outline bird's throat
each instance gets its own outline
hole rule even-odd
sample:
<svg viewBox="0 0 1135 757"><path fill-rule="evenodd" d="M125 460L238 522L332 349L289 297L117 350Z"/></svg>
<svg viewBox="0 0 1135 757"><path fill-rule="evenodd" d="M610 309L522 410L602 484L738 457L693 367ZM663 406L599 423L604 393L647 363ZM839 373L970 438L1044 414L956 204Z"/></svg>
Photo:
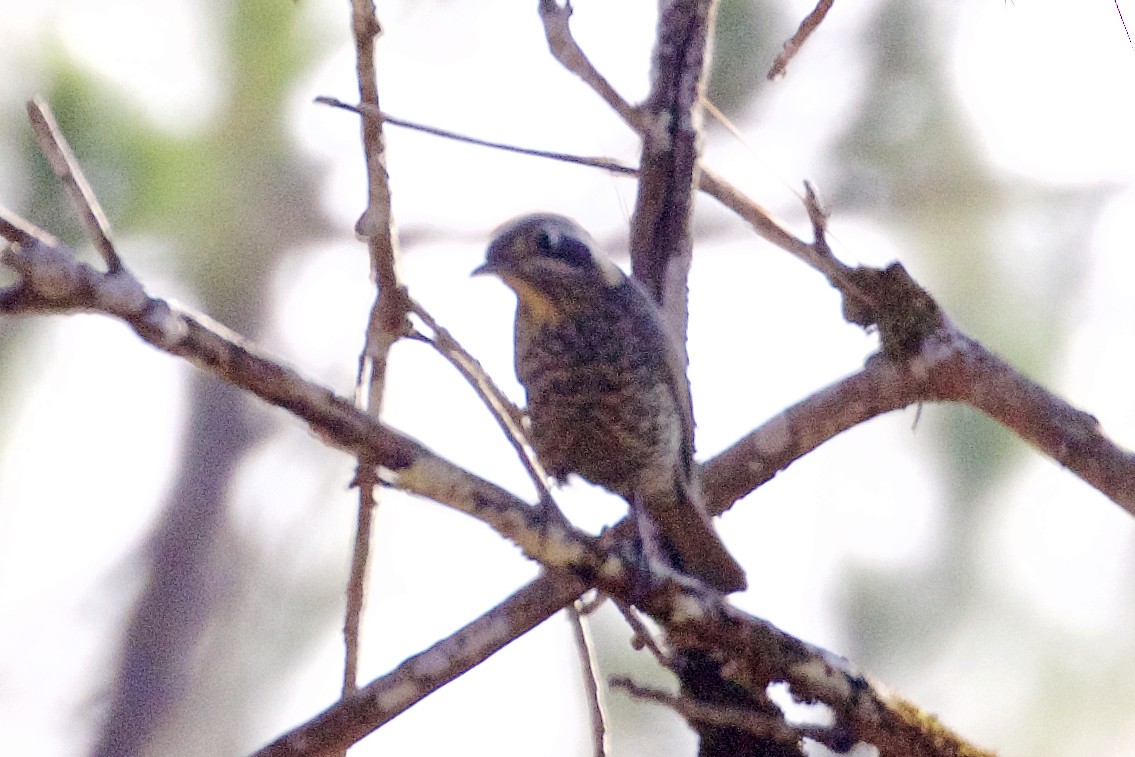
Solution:
<svg viewBox="0 0 1135 757"><path fill-rule="evenodd" d="M533 326L538 326L555 323L561 318L562 314L550 298L530 283L512 276L505 274L501 276L507 285L516 292L520 308Z"/></svg>

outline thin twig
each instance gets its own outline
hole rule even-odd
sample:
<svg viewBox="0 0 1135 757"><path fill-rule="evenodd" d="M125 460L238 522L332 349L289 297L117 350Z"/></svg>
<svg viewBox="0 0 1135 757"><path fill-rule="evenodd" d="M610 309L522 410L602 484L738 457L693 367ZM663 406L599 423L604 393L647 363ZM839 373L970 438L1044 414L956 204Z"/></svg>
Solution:
<svg viewBox="0 0 1135 757"><path fill-rule="evenodd" d="M356 225L356 231L366 239L371 270L376 286L376 296L369 315L356 383L356 404L375 419L381 418L386 384L389 351L406 330L405 297L396 271L397 243L392 214L391 195L385 163L385 143L381 122L363 120L361 132L368 184L367 206ZM360 457L354 482L358 489L358 509L344 623L344 671L342 692L345 696L356 690L361 624L366 593L366 584L378 480L373 461ZM356 57L356 72L360 101L379 110L375 54L375 41L381 30L372 0L351 0L352 28Z"/></svg>
<svg viewBox="0 0 1135 757"><path fill-rule="evenodd" d="M373 466L359 465L356 469L354 484L357 489L358 505L356 514L355 537L352 547L350 568L345 593L345 604L343 628L344 654L344 667L342 693L346 695L357 689L358 673L361 644L361 626L367 590L367 578L374 511L377 505L374 494L378 482Z"/></svg>
<svg viewBox="0 0 1135 757"><path fill-rule="evenodd" d="M562 5L556 0L539 0L539 15L544 27L545 35L551 53L566 69L580 78L599 95L602 99L626 121L637 129L643 115L616 91L591 63L571 34L569 22L572 11L570 0Z"/></svg>
<svg viewBox="0 0 1135 757"><path fill-rule="evenodd" d="M548 477L527 438L523 430L523 414L499 389L476 359L416 301L410 300L410 309L433 333L432 337L416 331L411 333L410 337L429 344L461 374L478 395L496 420L521 461L537 491L540 505L549 515L557 520L566 522L566 518L555 503L547 486Z"/></svg>
<svg viewBox="0 0 1135 757"><path fill-rule="evenodd" d="M807 40L823 21L833 4L833 0L819 0L816 6L801 23L795 33L784 45L782 50L777 56L767 75L768 80L772 80L784 74L789 63L799 51Z"/></svg>
<svg viewBox="0 0 1135 757"><path fill-rule="evenodd" d="M1127 25L1121 9L1118 0L1114 0L1115 7L1128 40L1130 47L1135 51L1135 42L1133 42L1131 33Z"/></svg>
<svg viewBox="0 0 1135 757"><path fill-rule="evenodd" d="M118 272L122 264L110 236L109 222L46 101L37 96L26 105L35 137L42 152L47 159L55 175L60 179L87 234L111 273Z"/></svg>
<svg viewBox="0 0 1135 757"><path fill-rule="evenodd" d="M800 239L789 231L766 210L724 179L702 166L698 179L698 188L716 199L748 223L760 237L817 269L823 268L811 244ZM317 97L316 102L345 110L392 125L468 144L535 157L591 167L626 176L638 176L638 169L612 160L530 148L468 136L449 130L420 124L391 116L370 106L349 104L330 97Z"/></svg>
<svg viewBox="0 0 1135 757"><path fill-rule="evenodd" d="M579 600L565 608L575 641L582 674L584 691L589 705L593 750L594 757L605 757L608 751L607 740L606 718L599 681L596 672L598 661L594 644L589 628L585 624Z"/></svg>
<svg viewBox="0 0 1135 757"><path fill-rule="evenodd" d="M695 701L687 697L673 695L668 692L637 684L627 677L613 677L610 681L611 688L624 691L633 698L654 702L669 707L691 723L705 724L739 729L770 739L787 741L800 738L803 734L797 729L785 725L782 719L760 715L751 711L708 704Z"/></svg>
<svg viewBox="0 0 1135 757"><path fill-rule="evenodd" d="M600 592L595 592L593 597L589 599L582 597L578 600L578 607L581 614L585 616L592 614L598 610L609 598Z"/></svg>
<svg viewBox="0 0 1135 757"><path fill-rule="evenodd" d="M368 119L462 143L535 157L591 167L623 175L637 175L637 169L609 159L580 156L566 153L529 148L467 136L453 131L416 123L395 117L367 104L353 105L331 97L321 96L315 98L315 102L355 113Z"/></svg>
<svg viewBox="0 0 1135 757"><path fill-rule="evenodd" d="M757 234L774 245L794 255L814 267L818 267L812 246L791 233L766 210L720 176L702 167L699 176L699 189L713 197L750 224ZM638 169L611 160L517 146L510 144L472 137L448 130L420 124L391 116L365 104L354 105L329 97L317 97L316 102L345 110L393 125L464 143L536 157L591 167L627 176L638 176ZM627 113L625 117L633 127L637 112L616 94L616 102L624 105ZM556 6L554 0L549 5Z"/></svg>
<svg viewBox="0 0 1135 757"><path fill-rule="evenodd" d="M636 649L646 648L652 653L658 663L667 668L671 667L672 660L668 654L663 651L651 632L639 617L634 607L618 600L612 600L633 633L631 644Z"/></svg>
<svg viewBox="0 0 1135 757"><path fill-rule="evenodd" d="M53 235L13 212L0 206L0 236L14 244L25 245L42 245L48 248L57 248L61 246L61 242Z"/></svg>

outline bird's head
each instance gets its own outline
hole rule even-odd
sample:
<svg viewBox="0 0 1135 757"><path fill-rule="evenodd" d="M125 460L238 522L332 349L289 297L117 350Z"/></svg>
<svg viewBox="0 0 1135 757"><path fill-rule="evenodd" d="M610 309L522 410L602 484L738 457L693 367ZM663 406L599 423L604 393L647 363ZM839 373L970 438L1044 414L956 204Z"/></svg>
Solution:
<svg viewBox="0 0 1135 757"><path fill-rule="evenodd" d="M624 273L612 262L596 252L594 241L584 229L567 217L551 214L535 214L517 218L499 227L487 250L486 262L473 271L473 275L488 274L496 275L517 294L521 307L540 320L553 320L563 313L588 306L589 301L606 290L621 287L628 281Z"/></svg>

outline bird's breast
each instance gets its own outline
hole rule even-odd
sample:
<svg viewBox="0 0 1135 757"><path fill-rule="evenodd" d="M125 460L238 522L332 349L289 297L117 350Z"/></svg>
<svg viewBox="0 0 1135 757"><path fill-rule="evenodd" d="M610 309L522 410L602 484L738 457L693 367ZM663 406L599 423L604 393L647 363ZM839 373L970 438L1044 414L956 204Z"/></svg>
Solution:
<svg viewBox="0 0 1135 757"><path fill-rule="evenodd" d="M562 481L572 472L626 497L647 495L649 489L671 490L683 443L680 417L668 379L664 353L666 346L627 320L633 316L608 306L601 305L552 322L525 318L523 312L518 313L516 337L516 372L527 393L532 442L549 473Z"/></svg>

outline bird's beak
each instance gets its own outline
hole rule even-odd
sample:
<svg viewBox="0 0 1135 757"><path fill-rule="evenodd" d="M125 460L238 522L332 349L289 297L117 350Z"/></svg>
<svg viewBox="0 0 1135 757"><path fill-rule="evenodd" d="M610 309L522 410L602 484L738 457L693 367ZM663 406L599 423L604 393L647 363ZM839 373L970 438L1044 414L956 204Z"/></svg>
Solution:
<svg viewBox="0 0 1135 757"><path fill-rule="evenodd" d="M515 267L513 258L505 253L496 243L489 245L486 254L486 259L484 263L472 271L471 276L486 275L492 275L501 276L512 271Z"/></svg>
<svg viewBox="0 0 1135 757"><path fill-rule="evenodd" d="M473 276L498 274L499 270L498 262L489 260L484 263L473 270L470 275Z"/></svg>

